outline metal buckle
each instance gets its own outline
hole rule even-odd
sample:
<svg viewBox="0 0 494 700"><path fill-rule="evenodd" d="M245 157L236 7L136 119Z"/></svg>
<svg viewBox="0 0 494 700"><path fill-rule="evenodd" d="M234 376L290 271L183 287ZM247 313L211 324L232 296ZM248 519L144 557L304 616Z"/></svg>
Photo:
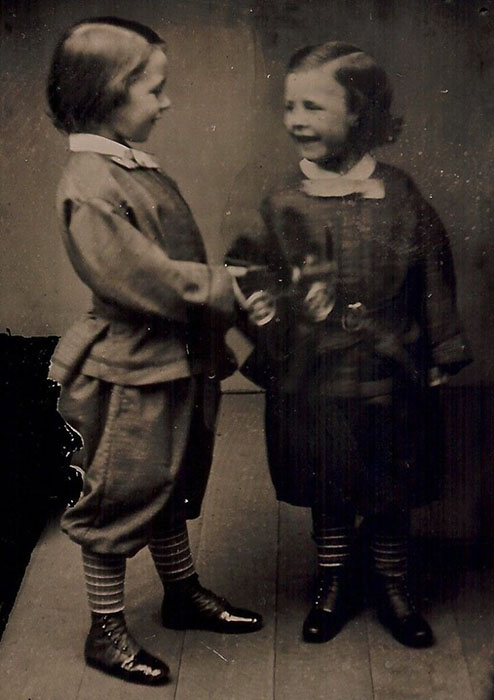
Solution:
<svg viewBox="0 0 494 700"><path fill-rule="evenodd" d="M360 302L355 302L357 303L348 304L343 312L341 321L343 329L348 332L359 332L364 326L367 310L366 306Z"/></svg>

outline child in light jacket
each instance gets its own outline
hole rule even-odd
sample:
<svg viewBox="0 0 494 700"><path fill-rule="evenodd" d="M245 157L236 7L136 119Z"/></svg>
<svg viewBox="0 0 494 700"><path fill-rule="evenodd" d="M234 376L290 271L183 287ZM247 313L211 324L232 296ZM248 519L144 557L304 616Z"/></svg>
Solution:
<svg viewBox="0 0 494 700"><path fill-rule="evenodd" d="M202 236L177 186L150 155L130 145L144 142L170 104L166 89L168 62L163 41L154 31L137 23L116 18L95 18L78 23L67 31L55 50L48 82L48 100L55 125L69 136L70 156L58 188L57 205L66 251L76 272L93 293L92 308L62 339L52 359L51 377L61 384L60 412L83 437L82 467L85 473L82 498L62 516L62 529L81 547L92 623L85 647L86 663L130 681L148 684L164 683L169 675L166 664L143 650L127 630L124 614L124 583L126 560L148 545L165 590L162 612L163 626L176 629L198 628L224 632L247 632L259 629L263 622L258 614L234 607L199 584L189 548L186 520L199 514L211 464L220 379L233 369L223 338L233 320L234 300L231 277L223 266L208 265Z"/></svg>

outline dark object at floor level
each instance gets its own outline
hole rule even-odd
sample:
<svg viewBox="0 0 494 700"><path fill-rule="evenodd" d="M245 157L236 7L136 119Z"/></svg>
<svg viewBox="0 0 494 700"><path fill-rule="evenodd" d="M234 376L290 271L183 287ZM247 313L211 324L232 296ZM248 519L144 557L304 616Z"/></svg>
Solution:
<svg viewBox="0 0 494 700"><path fill-rule="evenodd" d="M0 334L0 443L2 456L0 462L0 568L5 574L0 581L0 634L2 633L31 553L50 514L75 498L81 489L77 473L69 466L72 454L80 447L80 438L64 422L57 410L59 388L57 384L47 379L49 361L58 341L56 336L27 338Z"/></svg>

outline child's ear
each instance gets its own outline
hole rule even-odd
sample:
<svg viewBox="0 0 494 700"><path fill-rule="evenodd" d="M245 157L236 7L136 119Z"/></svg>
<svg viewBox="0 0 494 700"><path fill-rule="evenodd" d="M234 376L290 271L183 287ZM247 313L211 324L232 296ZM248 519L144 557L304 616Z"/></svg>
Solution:
<svg viewBox="0 0 494 700"><path fill-rule="evenodd" d="M360 114L356 113L349 113L347 118L348 120L349 125L353 127L354 126L359 123L360 118Z"/></svg>

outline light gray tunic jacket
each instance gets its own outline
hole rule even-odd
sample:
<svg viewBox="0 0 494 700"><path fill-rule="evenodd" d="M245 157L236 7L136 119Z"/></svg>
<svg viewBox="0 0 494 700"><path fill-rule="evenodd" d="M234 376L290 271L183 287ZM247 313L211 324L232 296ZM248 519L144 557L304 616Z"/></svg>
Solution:
<svg viewBox="0 0 494 700"><path fill-rule="evenodd" d="M65 385L79 373L117 384L140 385L172 380L200 372L215 373L225 356L223 336L233 314L234 302L230 276L222 266L208 265L201 235L189 209L174 182L159 170L94 152L71 153L58 190L57 208L63 227L64 244L75 271L93 293L93 308L66 333L52 357L51 378Z"/></svg>

